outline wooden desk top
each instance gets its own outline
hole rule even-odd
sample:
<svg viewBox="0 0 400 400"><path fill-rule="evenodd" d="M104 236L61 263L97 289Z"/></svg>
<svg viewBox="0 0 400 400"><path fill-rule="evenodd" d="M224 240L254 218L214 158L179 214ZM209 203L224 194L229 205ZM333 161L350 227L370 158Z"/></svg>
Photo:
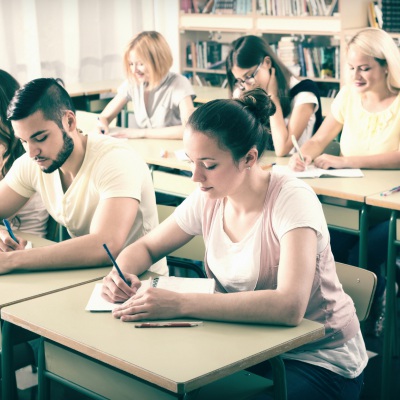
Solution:
<svg viewBox="0 0 400 400"><path fill-rule="evenodd" d="M214 322L204 321L204 325L192 328L136 329L133 323L124 323L112 317L111 313L91 313L84 310L95 283L90 283L64 291L55 293L2 309L2 318L65 346L176 393L182 393L193 390L213 381L299 346L323 336L325 328L321 324L305 320L297 327L286 327Z"/></svg>
<svg viewBox="0 0 400 400"><path fill-rule="evenodd" d="M375 206L393 210L400 211L400 192L399 192L386 196L382 196L379 194L372 195L367 197L366 202L367 204ZM400 176L399 178L399 183L400 181Z"/></svg>
<svg viewBox="0 0 400 400"><path fill-rule="evenodd" d="M183 140L167 139L129 139L128 142L129 146L136 150L145 160L147 164L187 171L191 171L191 167L189 162L178 159L174 152L178 150L183 150Z"/></svg>
<svg viewBox="0 0 400 400"><path fill-rule="evenodd" d="M381 192L390 188L398 185L400 181L400 170L363 170L364 176L363 178L327 178L305 179L303 180L308 183L318 195L324 195L346 200L351 200L359 202L365 202L367 197Z"/></svg>
<svg viewBox="0 0 400 400"><path fill-rule="evenodd" d="M118 88L124 80L122 79L118 80L108 80L92 82L78 83L72 83L66 85L66 89L70 96L73 97L93 95L96 95L104 93L116 93Z"/></svg>
<svg viewBox="0 0 400 400"><path fill-rule="evenodd" d="M319 195L329 196L345 200L351 200L359 202L365 202L367 197L396 186L400 183L400 170L363 170L364 178L316 178L304 179L313 189ZM174 151L184 149L182 140L139 139L132 139L127 141L130 146L138 151L143 157L147 163L164 167L180 169L181 170L190 171L192 166L186 161L179 160L175 155ZM260 163L263 165L268 165L274 163L281 165L286 165L289 161L290 157L277 157L273 151L267 151L261 156ZM167 156L162 157L163 151L166 151ZM193 184L187 184L192 188Z"/></svg>
<svg viewBox="0 0 400 400"><path fill-rule="evenodd" d="M85 283L101 279L111 270L111 267L106 267L53 271L29 272L22 272L0 275L0 308L26 300L75 286ZM21 232L15 232L20 236L32 242L34 247L41 247L52 244L53 242L33 235Z"/></svg>
<svg viewBox="0 0 400 400"><path fill-rule="evenodd" d="M229 90L226 88L215 87L205 86L200 86L194 85L193 87L195 92L197 96L194 101L197 103L205 103L212 100L219 99L229 99ZM327 116L330 111L333 98L321 97L321 102L322 114L324 117Z"/></svg>

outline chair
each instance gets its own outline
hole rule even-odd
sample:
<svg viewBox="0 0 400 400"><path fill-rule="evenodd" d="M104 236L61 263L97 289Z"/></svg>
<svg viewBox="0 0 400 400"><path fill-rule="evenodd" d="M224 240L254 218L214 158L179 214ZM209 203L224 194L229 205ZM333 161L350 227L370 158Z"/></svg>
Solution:
<svg viewBox="0 0 400 400"><path fill-rule="evenodd" d="M202 264L204 258L205 250L204 242L201 236L195 237L189 242L180 248L171 253L167 258L167 264L169 268L170 275L174 275L178 274L178 269L185 271L189 270L194 272L199 277L205 277L205 273ZM176 207L158 204L157 207L159 219L160 223L172 214Z"/></svg>
<svg viewBox="0 0 400 400"><path fill-rule="evenodd" d="M336 271L344 290L353 300L356 310L357 316L360 322L364 321L368 317L371 307L377 283L377 276L372 272L362 268L340 263L336 263Z"/></svg>
<svg viewBox="0 0 400 400"><path fill-rule="evenodd" d="M329 143L325 149L324 148L323 153L331 155L338 156L340 155L340 145L339 141L335 140L333 140L333 141Z"/></svg>

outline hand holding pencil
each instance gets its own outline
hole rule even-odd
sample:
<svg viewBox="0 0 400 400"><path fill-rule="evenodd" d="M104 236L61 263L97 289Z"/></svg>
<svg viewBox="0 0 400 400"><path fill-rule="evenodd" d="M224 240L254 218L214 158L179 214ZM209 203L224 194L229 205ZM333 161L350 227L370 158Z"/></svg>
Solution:
<svg viewBox="0 0 400 400"><path fill-rule="evenodd" d="M23 250L27 244L26 240L16 237L13 231L10 223L7 219L3 219L3 222L5 229L0 231L0 252L7 252L19 250Z"/></svg>
<svg viewBox="0 0 400 400"><path fill-rule="evenodd" d="M294 148L296 151L292 156L289 161L289 166L292 170L297 171L303 171L307 169L307 165L311 164L312 159L308 156L302 153L302 152L295 136L291 134L291 138Z"/></svg>

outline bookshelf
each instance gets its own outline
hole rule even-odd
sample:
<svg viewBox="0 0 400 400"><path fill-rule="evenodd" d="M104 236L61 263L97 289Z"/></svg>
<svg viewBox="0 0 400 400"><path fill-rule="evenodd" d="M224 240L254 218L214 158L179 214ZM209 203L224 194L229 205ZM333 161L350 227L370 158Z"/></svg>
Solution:
<svg viewBox="0 0 400 400"><path fill-rule="evenodd" d="M345 57L345 31L356 30L368 26L368 0L331 0L311 0L304 1L290 0L214 0L214 4L222 3L229 4L232 9L228 12L221 12L210 6L205 14L201 10L207 2L197 1L196 13L192 5L193 0L180 0L179 28L180 36L181 72L190 78L195 85L222 86L225 80L225 65L223 60L231 42L241 36L250 34L262 36L274 47L278 49L280 41L286 42L291 37L302 54L309 52L313 64L307 72L300 64L292 69L295 74L308 77L316 81L320 87L323 96L337 92L343 82L343 68ZM214 48L214 52L210 52L209 45ZM307 7L302 10L297 7ZM240 9L237 13L235 7Z"/></svg>

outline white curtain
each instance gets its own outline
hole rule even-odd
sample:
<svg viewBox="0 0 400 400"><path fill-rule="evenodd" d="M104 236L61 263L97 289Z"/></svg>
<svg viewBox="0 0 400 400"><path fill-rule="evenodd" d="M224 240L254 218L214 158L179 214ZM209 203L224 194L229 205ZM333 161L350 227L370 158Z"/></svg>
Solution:
<svg viewBox="0 0 400 400"><path fill-rule="evenodd" d="M122 58L125 47L133 35L143 30L157 30L165 36L172 49L174 57L174 70L179 71L178 24L179 0L0 0L0 68L9 72L22 84L32 79L40 77L58 77L63 79L66 84L124 78Z"/></svg>

